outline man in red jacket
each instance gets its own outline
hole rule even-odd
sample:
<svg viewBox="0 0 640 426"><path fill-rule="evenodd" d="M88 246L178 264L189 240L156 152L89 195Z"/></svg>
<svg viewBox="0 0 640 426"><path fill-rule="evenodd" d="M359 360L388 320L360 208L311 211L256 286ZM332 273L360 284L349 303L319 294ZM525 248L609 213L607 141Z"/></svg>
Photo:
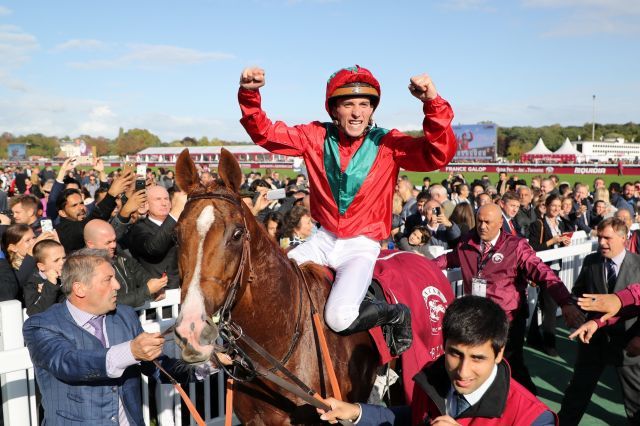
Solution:
<svg viewBox="0 0 640 426"><path fill-rule="evenodd" d="M276 154L302 157L308 170L311 187L311 214L322 226L315 236L289 253L289 257L300 263L310 261L332 267L336 272L336 278L325 308L325 321L334 331L347 334L385 324L392 324L395 347L391 349L398 355L411 345L410 312L406 306L363 301L372 276L373 267L380 249L378 241L387 238L390 234L392 199L399 168L412 171L430 171L446 165L456 152L455 136L450 125L454 115L448 103L440 97L430 77L426 73L411 78L409 88L412 94L421 101L425 117L423 123L424 136L412 137L397 131L377 127L373 121L373 114L380 100L380 84L369 71L356 65L335 72L327 82L325 107L333 122L327 123L316 122L290 127L282 122L271 122L261 107L261 97L258 89L265 84L265 74L261 68L247 68L242 72L238 96L242 114L241 122L255 143Z"/></svg>
<svg viewBox="0 0 640 426"><path fill-rule="evenodd" d="M439 257L435 261L441 269L461 267L465 295L475 295L490 298L504 309L510 321L509 337L505 351L505 357L511 365L513 377L533 393L536 394L536 388L524 363L523 348L528 311L526 295L526 291L529 280L545 286L549 293L562 309L563 316L570 327L578 327L584 321L584 317L572 301L571 295L562 282L549 267L538 258L526 239L501 231L503 224L503 216L500 207L495 204L486 204L478 210L476 218L476 229L465 236L453 251Z"/></svg>
<svg viewBox="0 0 640 426"><path fill-rule="evenodd" d="M550 409L511 377L509 365L503 358L509 327L506 314L497 304L486 298L474 296L465 296L454 301L447 309L443 321L444 355L415 375L414 397L410 406L390 408L365 404L351 404L331 398L327 400L332 410L322 414L321 419L334 423L336 419L356 421L359 426L396 425L483 426L546 426L557 425L557 419Z"/></svg>

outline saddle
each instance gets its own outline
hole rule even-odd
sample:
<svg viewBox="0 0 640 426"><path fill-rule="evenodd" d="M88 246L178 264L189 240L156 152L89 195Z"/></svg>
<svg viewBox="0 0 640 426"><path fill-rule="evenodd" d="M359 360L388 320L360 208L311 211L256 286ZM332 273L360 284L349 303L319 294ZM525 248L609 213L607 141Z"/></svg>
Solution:
<svg viewBox="0 0 640 426"><path fill-rule="evenodd" d="M402 378L407 402L411 401L413 390L413 377L427 364L433 361L443 354L442 321L446 308L455 298L450 284L446 277L433 261L415 253L393 250L382 250L375 265L372 282L366 297L376 300L383 300L390 304L401 303L409 307L411 311L413 335L413 342L411 347L400 356L403 364ZM384 365L393 359L387 341L383 327L376 327L368 331L380 353L380 365Z"/></svg>

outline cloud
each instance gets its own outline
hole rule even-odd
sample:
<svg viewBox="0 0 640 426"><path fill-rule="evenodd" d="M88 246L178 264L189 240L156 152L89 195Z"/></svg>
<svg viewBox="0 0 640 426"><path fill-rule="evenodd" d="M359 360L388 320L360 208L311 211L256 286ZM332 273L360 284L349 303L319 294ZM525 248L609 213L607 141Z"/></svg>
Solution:
<svg viewBox="0 0 640 426"><path fill-rule="evenodd" d="M26 92L30 89L24 82L18 79L14 78L5 71L0 70L0 86L7 88L14 91L22 92Z"/></svg>
<svg viewBox="0 0 640 426"><path fill-rule="evenodd" d="M442 5L445 9L457 11L478 11L480 10L489 11L496 10L488 4L488 0L445 0Z"/></svg>
<svg viewBox="0 0 640 426"><path fill-rule="evenodd" d="M54 51L81 50L90 50L90 51L103 49L108 45L101 41L93 39L72 39L57 45L51 50Z"/></svg>
<svg viewBox="0 0 640 426"><path fill-rule="evenodd" d="M162 141L168 142L190 136L199 137L203 136L224 138L229 140L248 141L248 136L235 118L223 119L211 116L183 115L175 115L170 113L154 112L133 113L126 109L126 103L122 103L68 96L61 96L30 92L9 98L0 97L0 128L16 135L23 135L31 133L41 133L57 137L70 136L75 137L83 134L113 138L117 137L120 126L125 129L140 128L146 129L159 136Z"/></svg>
<svg viewBox="0 0 640 426"><path fill-rule="evenodd" d="M106 105L99 105L92 108L88 113L88 120L81 123L72 132L72 134L105 135L111 135L114 129L119 127L117 122L118 118L116 114L112 110L110 106Z"/></svg>
<svg viewBox="0 0 640 426"><path fill-rule="evenodd" d="M24 92L28 90L27 85L19 79L12 76L12 71L20 67L30 59L31 53L39 48L39 45L36 37L23 31L19 27L12 25L0 25L0 86L4 87L10 90L15 91Z"/></svg>
<svg viewBox="0 0 640 426"><path fill-rule="evenodd" d="M185 64L189 65L206 62L232 59L235 57L229 53L201 51L194 49L168 45L134 44L129 44L127 47L127 52L115 58L111 59L94 60L82 62L73 62L69 64L74 68L85 69L118 68L130 67L149 68L160 68Z"/></svg>
<svg viewBox="0 0 640 426"><path fill-rule="evenodd" d="M5 69L11 66L15 67L21 65L29 59L31 52L39 47L36 37L30 34L23 32L19 27L12 25L0 25L0 64L0 68Z"/></svg>
<svg viewBox="0 0 640 426"><path fill-rule="evenodd" d="M566 15L561 17L562 24L549 28L543 32L543 35L551 37L567 37L586 36L595 34L628 35L640 33L640 29L637 25L637 21L640 16L640 2L631 2L624 0L522 0L523 7L538 9L555 9L565 11Z"/></svg>
<svg viewBox="0 0 640 426"><path fill-rule="evenodd" d="M4 6L1 6L0 4L0 16L4 16L9 15L13 12L11 10Z"/></svg>

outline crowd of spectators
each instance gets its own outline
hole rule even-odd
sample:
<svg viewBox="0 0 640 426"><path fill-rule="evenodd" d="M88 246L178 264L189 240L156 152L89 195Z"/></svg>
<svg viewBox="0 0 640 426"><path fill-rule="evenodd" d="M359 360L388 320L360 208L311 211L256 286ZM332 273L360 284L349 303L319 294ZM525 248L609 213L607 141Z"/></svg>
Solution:
<svg viewBox="0 0 640 426"><path fill-rule="evenodd" d="M61 265L48 258L63 250L67 254L84 247L109 249L121 286L119 301L134 306L162 297L164 288L178 288L177 250L173 236L174 228L186 201L186 194L177 188L173 170L146 171L145 190L135 191L135 174L133 169L125 168L106 173L100 159L92 167L76 168L71 161L65 161L56 173L51 166L0 168L0 225L3 286L0 290L2 301L17 298L24 302L28 312L38 312L58 300L60 293L55 291ZM421 186L416 186L404 175L399 177L393 201L392 231L387 240L381 241L382 247L415 252L432 259L455 246L465 234L474 229L477 209L488 203L498 204L503 212L503 231L526 238L536 251L569 245L571 232L581 230L594 236L598 222L615 215L632 224L640 220L640 182L611 183L607 189L603 179L596 178L591 189L587 183L570 184L559 181L556 175L532 177L530 185L518 177L500 173L497 181L492 182L487 175L469 183L461 174L452 174L438 184L425 177ZM281 176L279 172L267 169L264 173L252 172L243 177L241 196L259 222L263 223L270 236L285 249L297 246L312 236L317 229L310 212L308 183L303 173L291 178ZM205 168L200 173L203 184L217 178L216 173ZM43 244L40 250L33 251L42 241L54 240L60 245ZM630 243L636 251L639 241L630 238ZM52 223L53 229L41 226L43 221ZM556 261L551 269L560 269Z"/></svg>
<svg viewBox="0 0 640 426"><path fill-rule="evenodd" d="M138 307L146 302L163 298L165 288L180 288L174 229L187 200L186 194L178 187L172 170L147 170L146 176L137 176L132 166L106 173L102 160L96 160L92 167L77 167L70 158L56 171L51 167L30 167L0 168L0 231L2 246L0 254L0 300L20 299L29 315L44 311L65 298L61 286L65 257L82 248L107 250L120 287L117 293L117 303ZM599 222L614 216L624 221L628 228L640 221L640 182L611 183L607 189L603 179L596 177L592 186L579 182L573 185L560 181L556 175L532 177L530 184L518 177L501 173L493 183L487 175L469 183L462 174L452 174L438 184L425 176L421 186L415 186L407 176L400 176L393 199L393 215L390 235L380 243L383 248L395 248L416 253L432 260L455 247L475 228L478 209L488 204L499 206L503 218L501 231L527 240L534 252L571 245L571 233L580 230L595 236ZM244 175L240 193L242 199L276 244L286 250L302 244L318 230L310 213L309 192L313 190L303 174L290 178L268 169L264 173L254 172ZM555 324L557 304L544 288L531 281L532 291L538 291L543 323L533 322L529 332L529 343L555 356ZM630 231L627 240L627 250L637 254L640 243L639 233ZM216 173L205 168L199 171L203 184L217 179ZM560 260L547 264L556 274L560 269ZM136 179L144 181L144 190L136 185Z"/></svg>

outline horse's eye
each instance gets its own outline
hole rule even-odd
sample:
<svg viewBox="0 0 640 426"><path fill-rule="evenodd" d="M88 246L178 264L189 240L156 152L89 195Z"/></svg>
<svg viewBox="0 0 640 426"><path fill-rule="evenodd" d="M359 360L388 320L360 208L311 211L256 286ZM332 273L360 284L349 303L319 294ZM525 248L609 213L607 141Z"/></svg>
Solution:
<svg viewBox="0 0 640 426"><path fill-rule="evenodd" d="M241 238L244 233L244 231L242 228L239 228L235 229L232 235L232 238L237 241L238 240Z"/></svg>

